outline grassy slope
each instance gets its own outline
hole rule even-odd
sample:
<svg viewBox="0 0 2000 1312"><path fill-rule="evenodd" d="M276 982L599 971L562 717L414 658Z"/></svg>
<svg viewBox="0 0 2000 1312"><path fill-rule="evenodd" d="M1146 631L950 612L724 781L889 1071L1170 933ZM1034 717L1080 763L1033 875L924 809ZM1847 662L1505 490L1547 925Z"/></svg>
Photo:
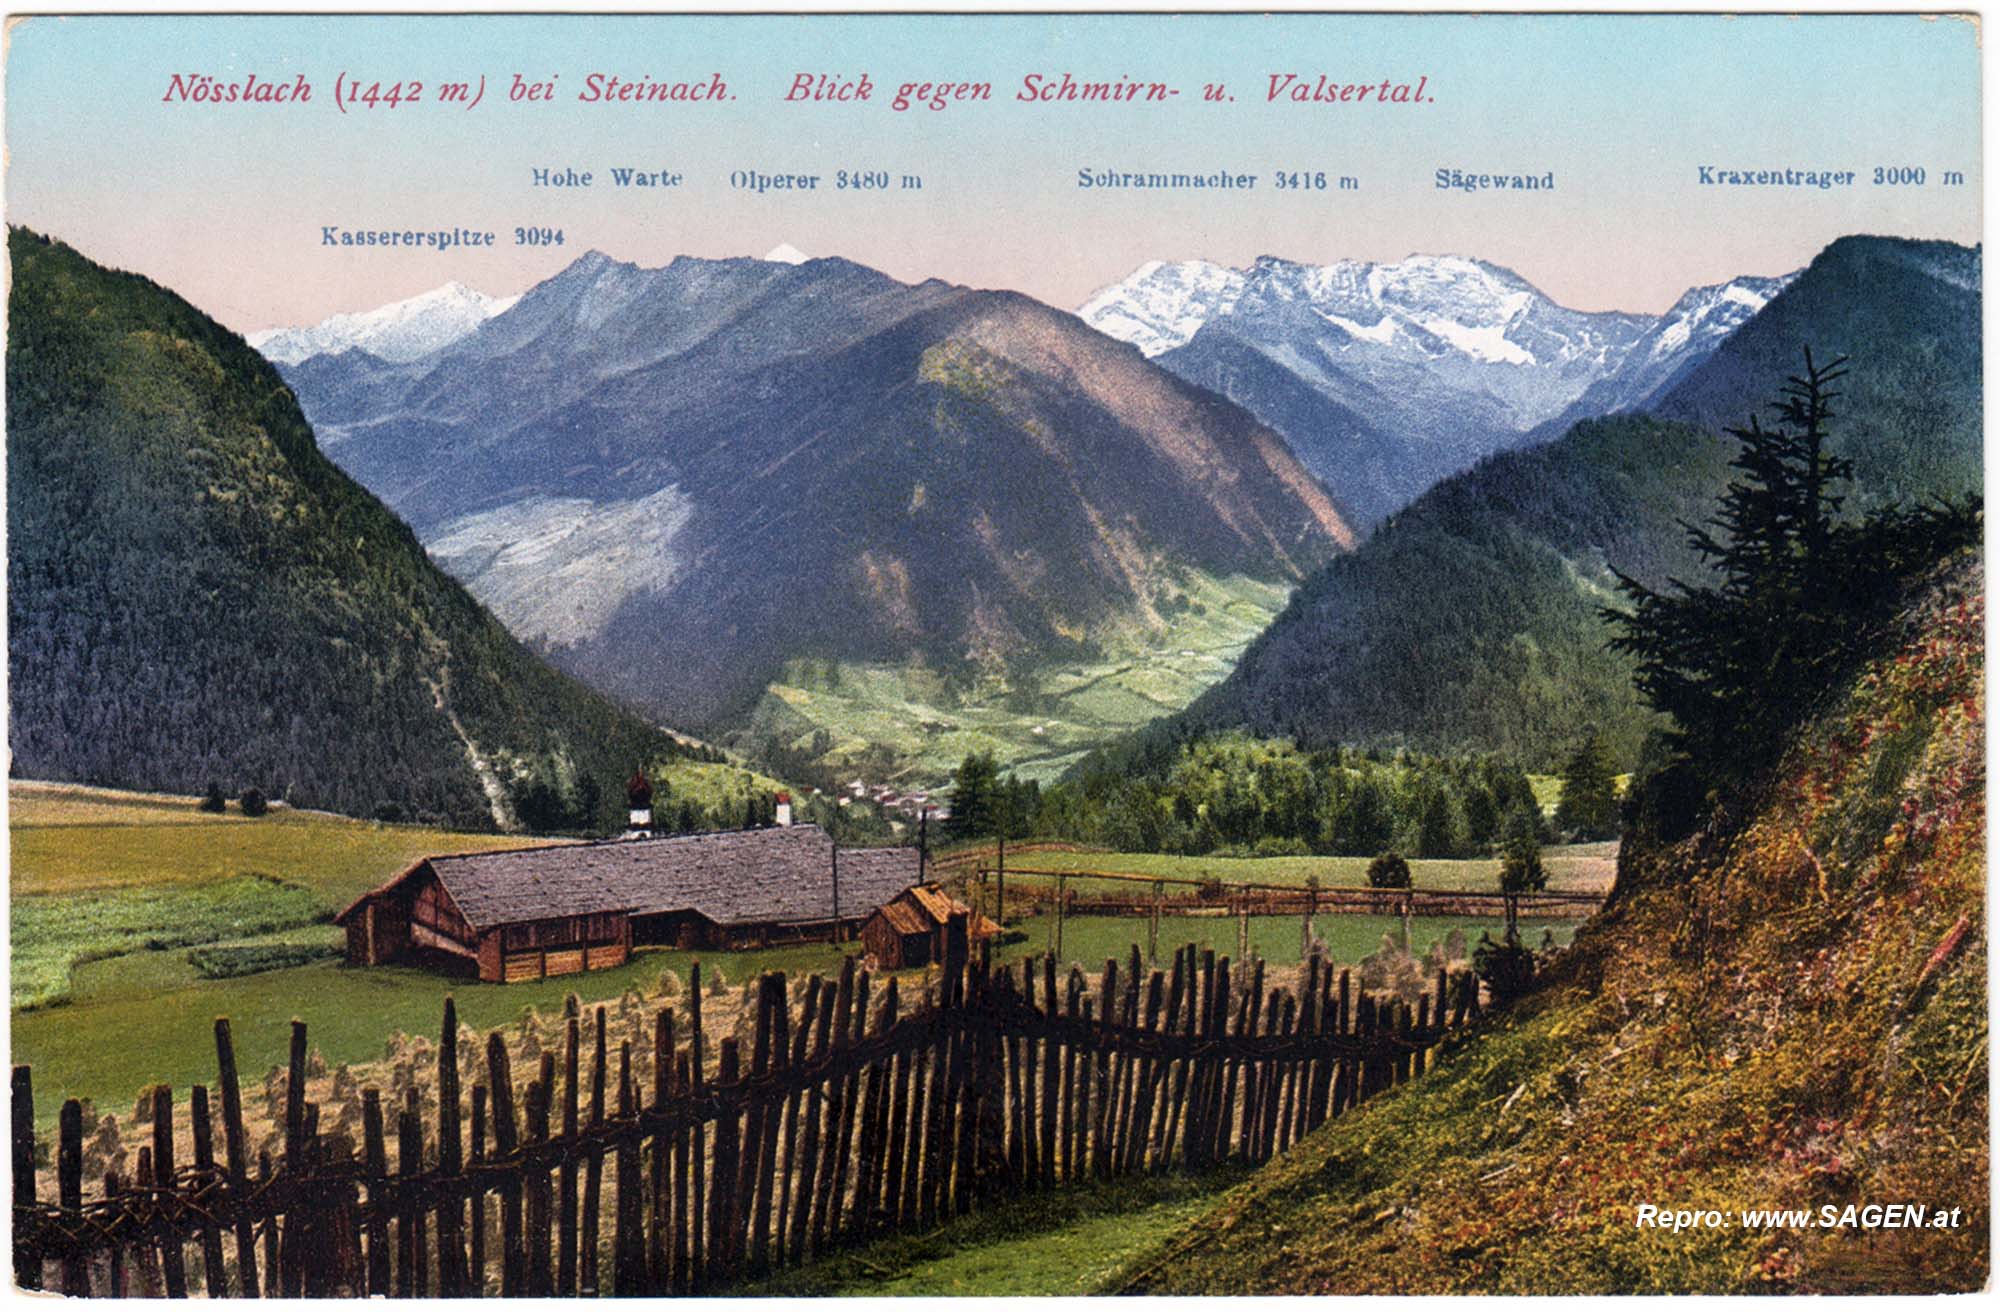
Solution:
<svg viewBox="0 0 2000 1312"><path fill-rule="evenodd" d="M1976 570L1967 569L1916 617L1907 646L1872 669L1847 700L1799 745L1757 814L1661 852L1627 854L1633 891L1582 933L1549 987L1456 1047L1434 1074L1331 1125L1197 1222L1133 1262L1111 1286L1162 1293L1333 1292L1951 1291L1979 1289L1988 1278L1988 1123L1984 885L1983 599ZM1966 1210L1956 1229L1748 1231L1737 1226L1673 1235L1634 1226L1637 1204L1722 1209L1909 1202Z"/></svg>
<svg viewBox="0 0 2000 1312"><path fill-rule="evenodd" d="M543 841L518 835L456 833L418 826L380 824L315 812L275 810L263 818L246 819L233 807L222 816L200 812L193 797L132 793L15 780L9 782L11 893L14 899L205 884L255 871L302 884L330 911L337 911L356 895L383 882L419 857L436 853L527 846Z"/></svg>
<svg viewBox="0 0 2000 1312"><path fill-rule="evenodd" d="M320 813L277 810L259 819L197 811L194 799L14 781L9 786L11 1001L15 1007L56 1003L71 996L77 966L154 947L184 964L186 947L243 941L275 931L298 931L331 943L340 933L325 922L358 893L380 884L425 854L525 845L538 840L368 823Z"/></svg>
<svg viewBox="0 0 2000 1312"><path fill-rule="evenodd" d="M889 1295L944 1297L1062 1296L1092 1293L1127 1260L1205 1211L1219 1192L1240 1177L1232 1170L1196 1177L1177 1175L1140 1177L1004 1201L948 1222L929 1234L900 1234L762 1282L730 1290L735 1296L817 1296L874 1297Z"/></svg>

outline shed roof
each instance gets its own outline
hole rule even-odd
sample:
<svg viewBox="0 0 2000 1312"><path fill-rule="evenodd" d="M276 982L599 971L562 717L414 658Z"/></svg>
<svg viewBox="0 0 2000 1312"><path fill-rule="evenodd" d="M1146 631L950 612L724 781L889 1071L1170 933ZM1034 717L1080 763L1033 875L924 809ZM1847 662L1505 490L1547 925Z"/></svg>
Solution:
<svg viewBox="0 0 2000 1312"><path fill-rule="evenodd" d="M970 908L960 903L933 885L918 885L907 890L910 898L924 912L939 925L946 924L953 913L970 913Z"/></svg>
<svg viewBox="0 0 2000 1312"><path fill-rule="evenodd" d="M933 928L932 924L914 905L899 897L886 902L874 913L880 915L893 931L901 935L928 934Z"/></svg>
<svg viewBox="0 0 2000 1312"><path fill-rule="evenodd" d="M525 921L616 911L638 914L691 910L718 924L815 922L833 919L834 843L819 826L804 825L431 857L408 874L429 867L475 930ZM839 854L839 910L843 919L869 913L919 878L918 853L909 849L843 849Z"/></svg>
<svg viewBox="0 0 2000 1312"><path fill-rule="evenodd" d="M954 914L967 916L969 934L976 938L990 936L1001 932L1001 925L943 891L937 884L914 884L894 894L879 910L894 928L903 933L929 932L946 925ZM843 869L848 858L843 855Z"/></svg>

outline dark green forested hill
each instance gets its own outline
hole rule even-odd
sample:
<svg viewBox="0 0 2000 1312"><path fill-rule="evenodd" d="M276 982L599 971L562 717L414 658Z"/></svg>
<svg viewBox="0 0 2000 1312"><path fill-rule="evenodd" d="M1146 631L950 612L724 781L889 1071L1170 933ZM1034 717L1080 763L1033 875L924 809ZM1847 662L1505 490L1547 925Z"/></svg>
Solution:
<svg viewBox="0 0 2000 1312"><path fill-rule="evenodd" d="M1620 416L1581 423L1549 445L1499 456L1438 485L1386 524L1355 553L1332 561L1309 580L1228 678L1178 718L1149 731L1154 738L1225 726L1294 738L1303 746L1400 743L1437 753L1498 751L1529 769L1551 769L1594 723L1622 765L1629 768L1652 720L1631 687L1630 659L1603 649L1611 633L1597 609L1612 600L1610 566L1657 588L1670 574L1700 581L1681 523L1707 521L1729 476L1735 442L1715 435L1766 408L1810 347L1818 358L1852 357L1831 424L1830 450L1855 461L1847 511L1981 491L1980 251L1943 243L1854 236L1837 241L1657 406L1663 418Z"/></svg>
<svg viewBox="0 0 2000 1312"><path fill-rule="evenodd" d="M1848 510L1941 497L1979 496L1983 490L1983 409L1981 371L1981 250L1947 242L1848 236L1830 244L1790 286L1728 339L1712 356L1653 405L1655 413L1717 431L1738 424L1776 395L1788 377L1800 371L1802 347L1809 346L1822 363L1846 355L1854 364L1839 386L1829 448L1852 459L1856 468Z"/></svg>
<svg viewBox="0 0 2000 1312"><path fill-rule="evenodd" d="M1678 538L1677 521L1703 517L1726 472L1730 444L1693 428L1630 416L1588 421L1547 447L1498 455L1443 483L1383 525L1361 550L1326 567L1300 589L1283 615L1247 650L1234 674L1185 713L1198 726L1246 725L1308 745L1395 742L1436 752L1497 751L1531 767L1550 768L1595 724L1618 759L1630 761L1652 720L1631 686L1630 661L1603 651L1609 632L1597 609L1614 599L1612 567L1654 582L1697 566Z"/></svg>
<svg viewBox="0 0 2000 1312"><path fill-rule="evenodd" d="M688 754L675 740L539 662L430 560L405 524L323 457L290 391L257 352L174 294L143 278L99 267L60 243L13 228L7 350L7 420L10 745L16 775L185 791L256 786L301 805L489 825L519 817L542 827L609 825L624 802L617 785L634 766Z"/></svg>

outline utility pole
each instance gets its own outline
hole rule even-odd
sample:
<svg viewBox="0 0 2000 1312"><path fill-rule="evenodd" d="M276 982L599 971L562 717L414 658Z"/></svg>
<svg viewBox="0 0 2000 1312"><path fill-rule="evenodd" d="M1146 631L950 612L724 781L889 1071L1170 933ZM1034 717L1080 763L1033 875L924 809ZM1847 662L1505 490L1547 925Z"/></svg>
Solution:
<svg viewBox="0 0 2000 1312"><path fill-rule="evenodd" d="M1052 925L1053 946L1052 951L1059 965L1063 962L1063 933L1066 902L1066 875L1058 875L1057 882L1055 918Z"/></svg>
<svg viewBox="0 0 2000 1312"><path fill-rule="evenodd" d="M1147 956L1149 966L1157 965L1157 941L1162 909L1162 901L1164 885L1162 881L1156 880L1153 886L1151 913L1149 919Z"/></svg>
<svg viewBox="0 0 2000 1312"><path fill-rule="evenodd" d="M1319 884L1317 875L1308 876L1307 887L1307 907L1302 929L1301 952L1301 961L1310 956L1314 937L1314 921L1316 913Z"/></svg>
<svg viewBox="0 0 2000 1312"><path fill-rule="evenodd" d="M994 920L997 925L1004 926L1005 860L1005 851L1006 835L1003 820L1003 827L998 838L997 882Z"/></svg>
<svg viewBox="0 0 2000 1312"><path fill-rule="evenodd" d="M921 808L919 832L920 883L928 883L928 819L932 808L927 804Z"/></svg>

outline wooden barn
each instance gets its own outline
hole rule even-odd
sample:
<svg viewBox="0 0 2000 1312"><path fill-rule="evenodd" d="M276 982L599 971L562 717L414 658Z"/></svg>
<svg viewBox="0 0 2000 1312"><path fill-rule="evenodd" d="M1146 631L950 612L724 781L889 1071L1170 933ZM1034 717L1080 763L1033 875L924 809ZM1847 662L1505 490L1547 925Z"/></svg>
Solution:
<svg viewBox="0 0 2000 1312"><path fill-rule="evenodd" d="M913 849L839 849L818 825L795 826L428 857L356 901L335 917L347 932L347 959L352 964L423 963L494 982L525 980L615 966L625 962L636 945L657 944L712 950L851 938L880 906L920 880L919 855Z"/></svg>
<svg viewBox="0 0 2000 1312"><path fill-rule="evenodd" d="M920 967L943 959L945 927L953 915L965 915L971 942L998 934L1001 926L945 893L936 884L921 884L904 888L871 913L860 932L871 956L879 969L903 969Z"/></svg>

